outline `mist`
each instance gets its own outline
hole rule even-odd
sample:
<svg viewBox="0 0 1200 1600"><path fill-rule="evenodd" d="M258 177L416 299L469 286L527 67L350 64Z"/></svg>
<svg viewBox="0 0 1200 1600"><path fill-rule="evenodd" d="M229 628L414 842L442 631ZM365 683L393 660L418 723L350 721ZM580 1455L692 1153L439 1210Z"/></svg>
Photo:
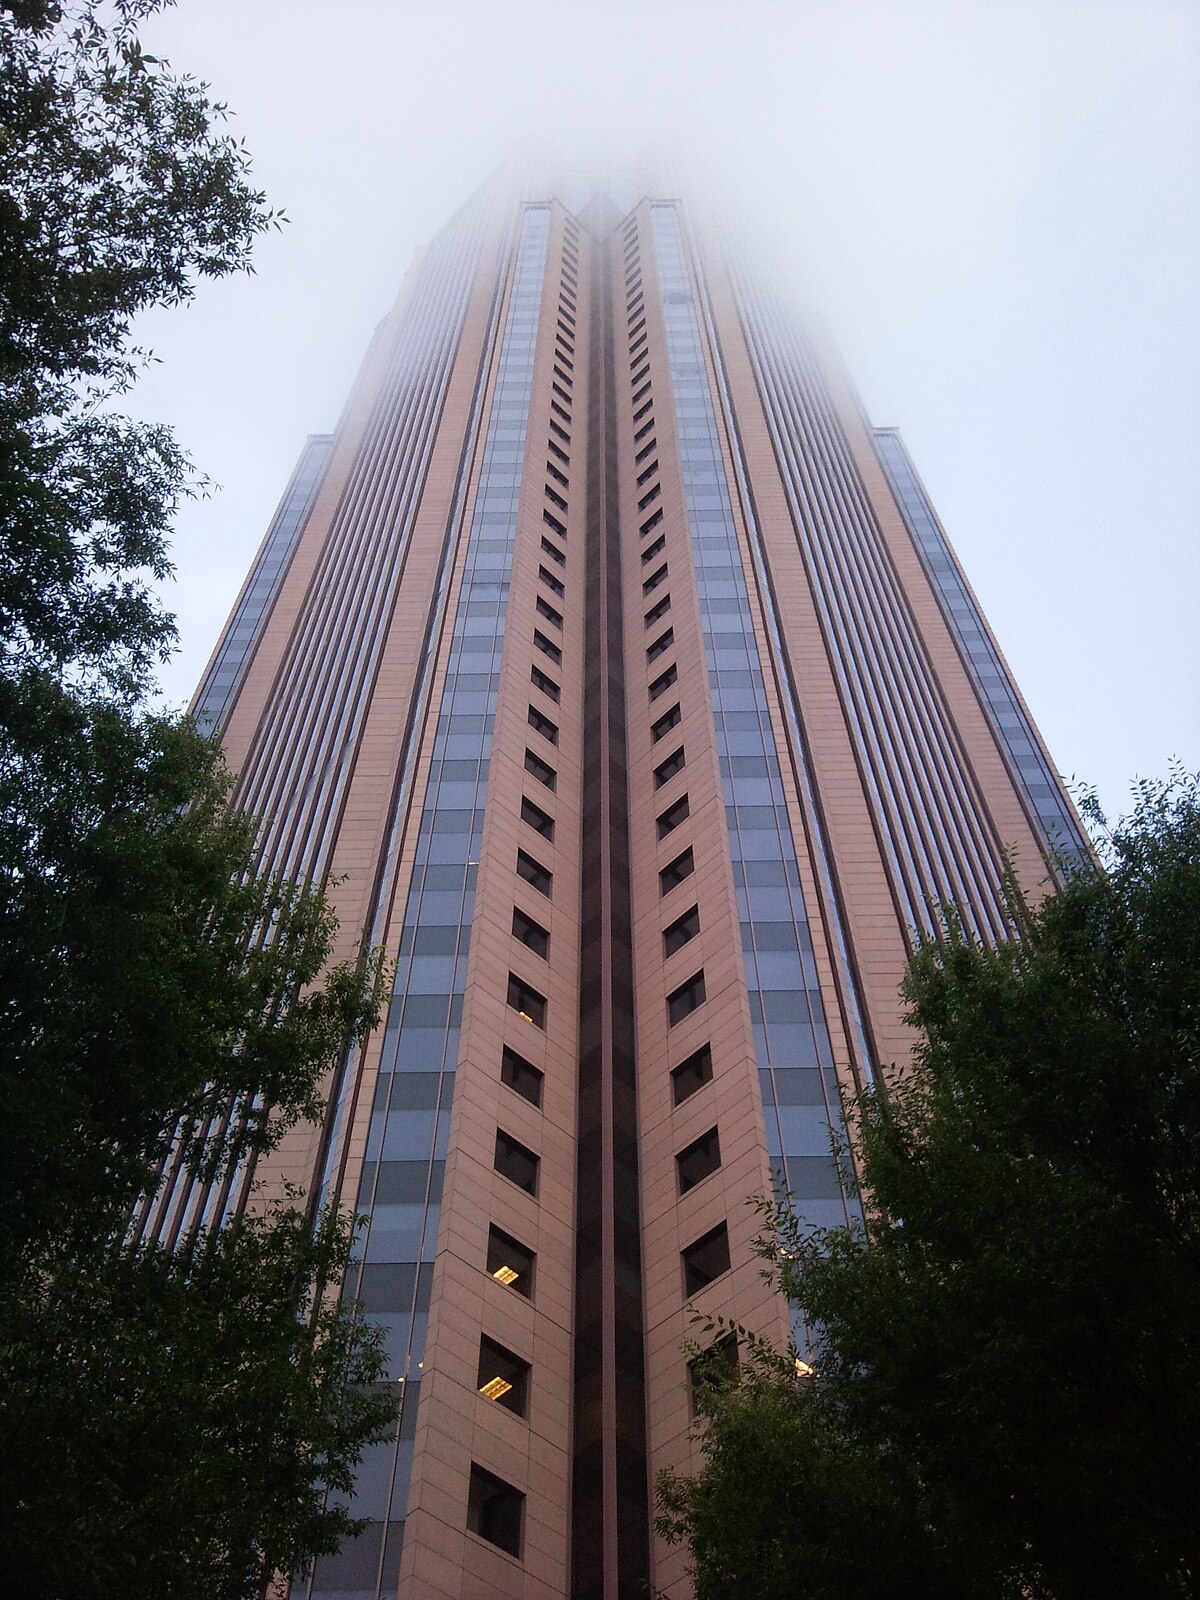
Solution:
<svg viewBox="0 0 1200 1600"><path fill-rule="evenodd" d="M731 198L780 275L829 322L873 422L899 426L1061 772L1095 783L1106 806L1123 809L1131 777L1161 774L1173 754L1197 764L1200 464L1200 10L1182 0L1142 3L757 3L386 0L183 0L142 30L147 49L210 83L254 157L255 180L291 220L258 244L255 275L201 286L191 308L145 317L137 333L157 354L131 401L138 414L171 423L214 490L179 514L168 602L178 615L181 649L162 677L168 703L186 704L307 434L333 428L375 325L388 309L413 254L507 155L534 145L583 186L626 183L677 154Z"/></svg>

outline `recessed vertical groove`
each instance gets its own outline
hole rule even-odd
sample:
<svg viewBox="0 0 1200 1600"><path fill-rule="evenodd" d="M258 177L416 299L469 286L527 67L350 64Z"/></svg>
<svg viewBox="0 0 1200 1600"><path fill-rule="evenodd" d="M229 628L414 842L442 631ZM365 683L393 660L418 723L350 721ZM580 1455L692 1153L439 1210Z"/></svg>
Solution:
<svg viewBox="0 0 1200 1600"><path fill-rule="evenodd" d="M617 508L616 402L608 239L597 239L593 254L587 484L587 518L580 973L580 1041L577 1193L571 1594L574 1600L631 1600L644 1595L649 1564L647 1462L633 1006L633 977L620 535Z"/></svg>

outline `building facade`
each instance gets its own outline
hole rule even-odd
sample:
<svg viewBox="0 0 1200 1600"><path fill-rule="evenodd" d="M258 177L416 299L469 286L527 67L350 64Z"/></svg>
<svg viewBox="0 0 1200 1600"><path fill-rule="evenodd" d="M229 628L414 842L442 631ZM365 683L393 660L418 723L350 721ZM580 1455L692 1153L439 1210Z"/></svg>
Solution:
<svg viewBox="0 0 1200 1600"><path fill-rule="evenodd" d="M369 938L397 964L386 1022L330 1076L325 1123L294 1130L252 1179L341 1196L369 1218L349 1289L383 1327L402 1404L395 1437L364 1461L354 1504L368 1531L291 1587L298 1600L505 1596L536 1600L687 1595L684 1554L654 1544L652 1474L693 1460L686 1340L693 1309L787 1340L787 1308L760 1279L749 1198L783 1188L814 1225L844 1223L855 1211L831 1147L842 1095L908 1054L896 991L909 950L949 900L983 940L1002 932L1004 851L1034 887L1081 841L1073 812L897 434L870 427L836 359L755 273L673 198L645 197L626 214L597 199L576 215L553 197L519 198L495 186L475 198L419 258L375 340L337 433L309 440L192 707L224 740L242 806L262 817L265 864L331 884L345 955ZM225 1190L164 1189L154 1224L163 1233L240 1204L245 1175Z"/></svg>

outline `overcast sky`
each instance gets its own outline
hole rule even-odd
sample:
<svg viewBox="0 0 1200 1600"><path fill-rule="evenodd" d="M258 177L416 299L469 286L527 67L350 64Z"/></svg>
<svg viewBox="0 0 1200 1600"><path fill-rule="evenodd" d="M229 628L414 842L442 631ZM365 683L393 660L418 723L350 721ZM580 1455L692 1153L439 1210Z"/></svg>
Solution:
<svg viewBox="0 0 1200 1600"><path fill-rule="evenodd" d="M1200 765L1200 554L1200 8L1188 0L887 1L611 0L185 0L143 31L147 47L212 83L254 156L256 179L292 221L258 246L255 276L203 286L191 308L150 317L139 331L160 359L138 388L136 409L171 424L219 491L179 516L171 597L183 648L163 679L170 701L187 701L307 434L333 429L373 327L387 310L413 254L514 146L533 138L574 162L618 166L665 147L686 150L736 196L832 326L873 421L900 427L1062 773L1093 781L1111 809L1124 807L1130 778L1162 774L1171 755Z"/></svg>

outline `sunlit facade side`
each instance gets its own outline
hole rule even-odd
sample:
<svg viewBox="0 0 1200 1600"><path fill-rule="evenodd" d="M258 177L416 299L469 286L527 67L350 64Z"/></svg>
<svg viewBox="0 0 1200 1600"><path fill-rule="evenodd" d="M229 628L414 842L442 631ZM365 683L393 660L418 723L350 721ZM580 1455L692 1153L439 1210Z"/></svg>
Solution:
<svg viewBox="0 0 1200 1600"><path fill-rule="evenodd" d="M949 900L982 940L1002 931L1005 852L1035 888L1081 843L1075 816L897 434L870 427L837 362L758 276L674 198L646 197L624 216L603 199L574 214L554 197L517 198L496 185L475 199L421 255L376 339L337 432L310 440L200 687L193 709L224 738L241 804L263 818L264 862L329 884L348 956L368 937L396 964L395 988L379 1031L330 1075L325 1122L291 1131L277 1154L218 1190L167 1181L144 1226L166 1237L288 1183L345 1199L369 1219L348 1289L383 1327L401 1411L394 1436L364 1460L353 1505L367 1531L291 1586L297 1600L496 1595L593 1600L688 1594L683 1555L655 1543L650 1488L655 1471L694 1462L686 1339L693 1309L805 1346L754 1259L751 1196L783 1191L814 1226L853 1220L856 1206L830 1148L842 1097L907 1055L897 991L907 954Z"/></svg>

